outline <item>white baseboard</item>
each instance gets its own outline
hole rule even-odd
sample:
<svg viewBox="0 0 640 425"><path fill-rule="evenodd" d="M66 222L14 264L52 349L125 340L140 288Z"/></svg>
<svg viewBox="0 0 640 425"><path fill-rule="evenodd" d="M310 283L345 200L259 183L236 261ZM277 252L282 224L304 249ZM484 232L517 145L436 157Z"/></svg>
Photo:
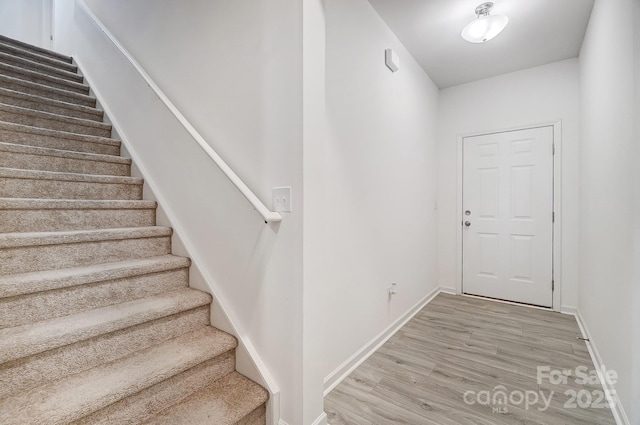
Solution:
<svg viewBox="0 0 640 425"><path fill-rule="evenodd" d="M311 425L327 425L328 423L328 419L327 414L323 412ZM281 420L280 420L278 424L279 425L288 425L285 421Z"/></svg>
<svg viewBox="0 0 640 425"><path fill-rule="evenodd" d="M444 293L452 295L457 295L456 289L454 288L446 287L442 286L441 285L439 293Z"/></svg>
<svg viewBox="0 0 640 425"><path fill-rule="evenodd" d="M325 397L345 378L371 355L381 346L437 295L441 292L450 292L437 287L404 314L391 324L384 330L365 345L358 351L339 366L325 378L324 385L325 389L324 394Z"/></svg>
<svg viewBox="0 0 640 425"><path fill-rule="evenodd" d="M575 310L575 315L578 325L583 336L583 338L588 339L586 344L591 358L595 368L598 372L598 376L602 384L605 394L613 394L612 398L612 402L614 406L611 410L617 425L630 425L630 422L619 399L616 391L614 385L610 384L606 378L605 380L601 374L601 370L607 370L587 326L580 313L579 310Z"/></svg>
<svg viewBox="0 0 640 425"><path fill-rule="evenodd" d="M327 425L328 423L328 418L325 412L321 412L323 413L314 421L312 425Z"/></svg>

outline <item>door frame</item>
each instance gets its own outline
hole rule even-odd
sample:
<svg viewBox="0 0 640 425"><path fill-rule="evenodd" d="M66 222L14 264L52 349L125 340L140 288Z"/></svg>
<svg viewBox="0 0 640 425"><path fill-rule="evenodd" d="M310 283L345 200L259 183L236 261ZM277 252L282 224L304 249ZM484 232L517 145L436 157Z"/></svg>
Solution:
<svg viewBox="0 0 640 425"><path fill-rule="evenodd" d="M463 264L463 235L462 230L463 202L463 138L544 127L553 127L553 142L554 146L553 167L553 208L555 215L553 226L553 236L552 249L553 253L552 276L554 283L554 288L552 296L552 310L561 311L562 277L562 218L561 203L562 174L561 170L562 158L562 120L499 129L480 131L457 135L456 170L456 272L456 294L462 294Z"/></svg>

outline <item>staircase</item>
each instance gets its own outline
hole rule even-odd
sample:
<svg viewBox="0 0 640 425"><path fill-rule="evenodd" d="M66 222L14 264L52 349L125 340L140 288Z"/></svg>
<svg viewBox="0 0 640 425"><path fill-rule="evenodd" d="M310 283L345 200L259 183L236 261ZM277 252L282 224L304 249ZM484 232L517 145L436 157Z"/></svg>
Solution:
<svg viewBox="0 0 640 425"><path fill-rule="evenodd" d="M211 295L188 288L190 259L170 255L172 229L155 225L156 203L142 200L143 180L130 176L131 160L120 157L120 142L111 139L111 126L103 122L103 115L71 58L0 36L0 424L105 424L244 425L265 424L266 391L235 371L235 338L210 326Z"/></svg>

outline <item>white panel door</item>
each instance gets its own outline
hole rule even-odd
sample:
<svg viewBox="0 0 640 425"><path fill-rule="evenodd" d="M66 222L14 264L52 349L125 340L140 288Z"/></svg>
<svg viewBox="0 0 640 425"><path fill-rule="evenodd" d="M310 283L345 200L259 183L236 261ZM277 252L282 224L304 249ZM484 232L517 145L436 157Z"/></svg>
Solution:
<svg viewBox="0 0 640 425"><path fill-rule="evenodd" d="M463 293L472 294L548 307L552 306L553 243L553 126L463 138L463 214L462 218L463 236Z"/></svg>

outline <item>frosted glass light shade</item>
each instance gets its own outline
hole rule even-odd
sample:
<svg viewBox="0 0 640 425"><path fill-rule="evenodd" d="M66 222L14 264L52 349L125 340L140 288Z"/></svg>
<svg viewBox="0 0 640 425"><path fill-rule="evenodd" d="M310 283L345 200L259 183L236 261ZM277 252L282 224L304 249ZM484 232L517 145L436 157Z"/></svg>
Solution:
<svg viewBox="0 0 640 425"><path fill-rule="evenodd" d="M501 33L508 23L508 17L501 15L488 15L484 16L480 16L475 20L470 23L463 29L461 34L464 39L472 43L483 43L492 39Z"/></svg>

